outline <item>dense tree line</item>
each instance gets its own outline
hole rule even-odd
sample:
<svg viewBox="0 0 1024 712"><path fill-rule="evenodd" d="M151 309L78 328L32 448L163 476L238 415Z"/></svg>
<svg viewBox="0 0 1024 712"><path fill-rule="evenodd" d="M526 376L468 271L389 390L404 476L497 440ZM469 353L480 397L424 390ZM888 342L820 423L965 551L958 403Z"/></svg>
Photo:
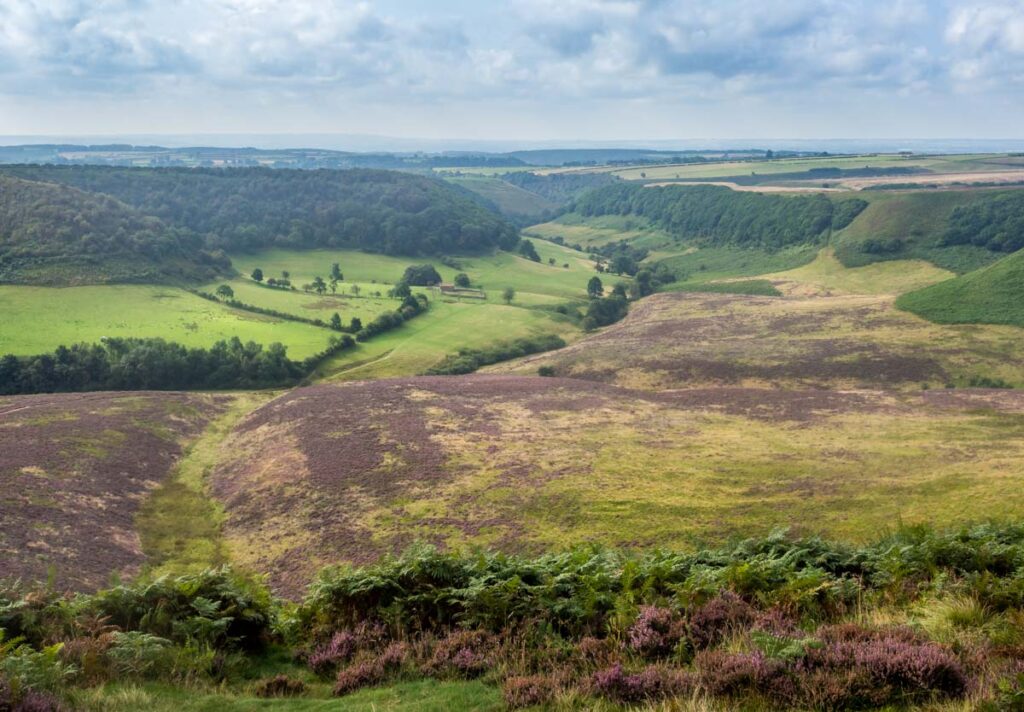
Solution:
<svg viewBox="0 0 1024 712"><path fill-rule="evenodd" d="M412 174L370 169L334 170L275 170L258 168L191 169L185 168L128 168L97 166L54 166L24 165L3 167L2 171L22 178L68 185L87 191L109 195L166 224L199 234L207 249L248 250L273 246L289 248L330 247L356 248L388 254L438 254L514 248L519 240L515 227L440 180Z"/></svg>
<svg viewBox="0 0 1024 712"><path fill-rule="evenodd" d="M850 204L837 211L836 203L823 195L785 196L736 191L723 187L706 185L649 187L621 182L586 194L576 202L575 209L584 216L615 214L644 216L674 236L705 241L710 244L725 244L772 249L816 241L832 227L836 214L846 225L865 205Z"/></svg>
<svg viewBox="0 0 1024 712"><path fill-rule="evenodd" d="M276 342L266 347L252 342L243 343L236 337L228 341L219 341L209 348L190 348L160 339L135 339L109 338L98 344L77 344L70 347L61 346L52 353L27 357L8 355L0 358L0 393L7 394L105 390L163 390L253 388L292 385L305 373L303 365L288 358L285 346Z"/></svg>
<svg viewBox="0 0 1024 712"><path fill-rule="evenodd" d="M947 229L942 239L943 245L973 245L983 247L993 251L1013 252L1024 247L1024 190L991 195L988 199L971 205L958 207L950 215Z"/></svg>
<svg viewBox="0 0 1024 712"><path fill-rule="evenodd" d="M77 281L83 278L102 281L104 277L121 281L160 281L172 277L188 276L197 279L208 279L231 267L224 254L205 250L203 238L190 229L172 226L155 217L145 215L110 196L85 192L71 187L17 179L0 175L0 281Z"/></svg>
<svg viewBox="0 0 1024 712"><path fill-rule="evenodd" d="M456 354L450 355L426 372L429 375L458 375L471 373L484 366L528 355L552 350L564 347L567 343L558 335L541 335L537 336L521 338L505 342L500 342L483 349L462 349Z"/></svg>

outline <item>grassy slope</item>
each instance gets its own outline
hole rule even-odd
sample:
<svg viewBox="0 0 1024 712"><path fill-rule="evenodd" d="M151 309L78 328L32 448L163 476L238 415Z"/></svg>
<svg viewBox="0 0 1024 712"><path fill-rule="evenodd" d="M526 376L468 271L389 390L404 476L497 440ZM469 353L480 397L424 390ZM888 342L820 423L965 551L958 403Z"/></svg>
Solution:
<svg viewBox="0 0 1024 712"><path fill-rule="evenodd" d="M512 218L526 218L539 216L557 209L559 205L543 197L495 177L475 176L471 177L459 176L446 177L447 181L461 186L491 201L503 214Z"/></svg>
<svg viewBox="0 0 1024 712"><path fill-rule="evenodd" d="M1024 252L1016 252L993 264L948 281L942 282L902 296L897 300L897 306L935 322L946 324L976 323L1024 325Z"/></svg>
<svg viewBox="0 0 1024 712"><path fill-rule="evenodd" d="M612 242L623 240L652 249L675 243L673 238L663 231L653 226L643 217L610 215L586 218L575 213L567 213L552 221L531 226L524 229L524 235L533 235L550 240L560 236L569 244L579 244L585 248L599 247Z"/></svg>
<svg viewBox="0 0 1024 712"><path fill-rule="evenodd" d="M278 341L288 346L291 358L303 358L320 351L326 346L330 333L324 329L235 310L202 299L180 289L168 287L126 285L55 288L16 286L0 286L0 311L5 315L0 324L0 354L11 353L26 355L51 351L59 345L81 342L96 342L105 337L159 337L191 346L208 346L216 341L237 336L243 340L266 344Z"/></svg>
<svg viewBox="0 0 1024 712"><path fill-rule="evenodd" d="M955 277L952 272L938 268L924 260L902 260L881 262L854 268L845 267L835 256L831 247L822 250L812 262L791 270L765 275L765 279L796 283L801 287L816 287L829 292L856 294L900 294Z"/></svg>
<svg viewBox="0 0 1024 712"><path fill-rule="evenodd" d="M237 422L246 414L266 402L276 393L239 393L225 412L207 426L202 435L191 442L169 478L151 493L137 515L135 524L146 560L146 573L151 576L187 574L228 563L230 556L221 539L220 530L224 511L207 494L207 476L220 456L221 443Z"/></svg>
<svg viewBox="0 0 1024 712"><path fill-rule="evenodd" d="M602 381L630 387L666 389L735 385L776 387L873 388L918 389L923 383L937 388L948 383L964 385L975 377L997 378L1015 385L1024 385L1024 367L1019 358L1022 333L1018 327L995 325L940 326L895 308L892 295L824 295L812 289L807 295L781 299L703 294L659 294L635 304L625 320L556 352L528 357L500 368L518 373L535 374L540 366L553 366L557 374Z"/></svg>
<svg viewBox="0 0 1024 712"><path fill-rule="evenodd" d="M417 374L425 371L445 356L462 348L480 348L499 341L540 334L555 333L572 340L580 331L570 322L545 311L495 303L467 302L437 301L432 303L429 311L395 330L379 336L331 359L320 368L319 375L330 380L356 380Z"/></svg>
<svg viewBox="0 0 1024 712"><path fill-rule="evenodd" d="M984 249L971 246L934 247L945 231L949 215L956 207L969 204L985 197L990 191L965 191L859 192L858 197L869 201L869 206L845 229L835 234L833 241L837 257L844 265L853 267L880 261L899 259L925 259L941 268L960 273L969 271L994 261L998 256ZM898 240L904 245L898 253L872 254L861 252L858 247L867 239Z"/></svg>

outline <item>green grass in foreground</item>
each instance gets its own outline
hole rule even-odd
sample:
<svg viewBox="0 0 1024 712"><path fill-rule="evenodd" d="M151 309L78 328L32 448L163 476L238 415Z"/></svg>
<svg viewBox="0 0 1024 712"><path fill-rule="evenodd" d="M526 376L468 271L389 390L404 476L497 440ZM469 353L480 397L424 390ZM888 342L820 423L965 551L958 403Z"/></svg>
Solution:
<svg viewBox="0 0 1024 712"><path fill-rule="evenodd" d="M135 712L139 710L158 712L245 712L260 710L273 710L283 712L324 712L328 711L363 712L451 712L455 710L471 712L490 712L504 709L499 688L477 681L458 681L444 682L426 679L361 690L339 699L330 697L329 685L319 684L318 697L257 699L244 691L216 690L203 691L157 683L135 684L114 683L92 690L83 690L75 698L83 710L109 712Z"/></svg>
<svg viewBox="0 0 1024 712"><path fill-rule="evenodd" d="M902 295L896 302L897 306L934 322L947 324L964 323L982 323L1024 326L1024 252L1016 252L991 265L950 280Z"/></svg>
<svg viewBox="0 0 1024 712"><path fill-rule="evenodd" d="M82 342L95 343L105 337L161 338L193 347L207 347L218 341L236 336L242 340L266 344L280 342L287 345L290 358L301 359L322 351L331 333L321 328L232 309L203 299L178 288L156 286L118 285L57 288L18 286L0 286L0 354L29 355L50 352L58 346Z"/></svg>

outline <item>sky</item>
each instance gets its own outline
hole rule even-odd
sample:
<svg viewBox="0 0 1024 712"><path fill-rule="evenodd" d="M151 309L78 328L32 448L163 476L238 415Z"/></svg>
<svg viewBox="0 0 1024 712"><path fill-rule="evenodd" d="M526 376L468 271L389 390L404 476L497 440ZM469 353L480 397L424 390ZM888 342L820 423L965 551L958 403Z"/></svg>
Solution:
<svg viewBox="0 0 1024 712"><path fill-rule="evenodd" d="M725 138L1024 138L1024 0L486 0L289 0L0 0L0 135L269 134L361 134L432 139L559 141L653 141Z"/></svg>

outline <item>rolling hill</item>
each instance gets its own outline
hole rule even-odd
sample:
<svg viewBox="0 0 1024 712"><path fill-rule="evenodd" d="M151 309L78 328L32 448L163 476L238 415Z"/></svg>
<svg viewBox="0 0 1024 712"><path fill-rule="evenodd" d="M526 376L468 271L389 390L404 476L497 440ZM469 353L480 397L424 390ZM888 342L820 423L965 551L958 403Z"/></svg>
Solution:
<svg viewBox="0 0 1024 712"><path fill-rule="evenodd" d="M165 282L173 280L207 280L230 269L230 263L223 255L204 250L202 237L190 229L171 226L157 218L146 215L109 196L85 192L72 187L19 179L0 175L0 282L42 284L70 284L116 282Z"/></svg>
<svg viewBox="0 0 1024 712"><path fill-rule="evenodd" d="M897 306L934 322L945 324L1004 324L1024 326L1024 251L1018 251L988 266L901 296L896 302Z"/></svg>
<svg viewBox="0 0 1024 712"><path fill-rule="evenodd" d="M350 247L388 254L421 255L474 252L514 247L518 239L516 227L442 180L393 171L362 169L340 170L303 170L252 168L195 169L181 168L120 168L97 166L20 165L0 167L0 174L72 186L81 190L111 196L165 223L201 234L207 248L241 251L273 246L296 248L327 247Z"/></svg>

